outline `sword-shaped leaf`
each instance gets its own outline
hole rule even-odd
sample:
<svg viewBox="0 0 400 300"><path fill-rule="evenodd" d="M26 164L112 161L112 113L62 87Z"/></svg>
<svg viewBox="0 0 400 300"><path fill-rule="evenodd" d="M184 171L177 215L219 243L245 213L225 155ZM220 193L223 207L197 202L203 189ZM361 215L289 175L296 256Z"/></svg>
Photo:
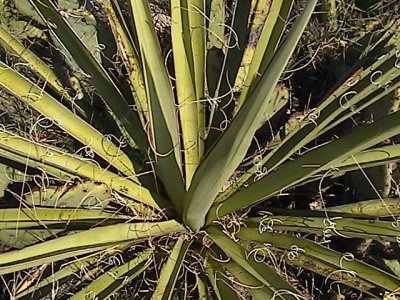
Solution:
<svg viewBox="0 0 400 300"><path fill-rule="evenodd" d="M292 292L294 294L298 294L299 292L283 279L270 267L263 262L257 262L251 255L247 257L245 249L224 234L216 227L209 227L206 231L210 234L210 238L234 261L264 285L272 295L283 290Z"/></svg>
<svg viewBox="0 0 400 300"><path fill-rule="evenodd" d="M197 17L193 14L199 14L195 7L190 7L190 1L173 0L171 3L171 10L172 18L171 22L172 51L174 58L174 65L178 104L182 136L186 185L186 189L189 188L193 175L200 161L200 151L201 135L199 126L198 101L196 94L193 53L196 48L192 48L192 32L190 24L190 18ZM200 42L202 41L202 36L199 36Z"/></svg>
<svg viewBox="0 0 400 300"><path fill-rule="evenodd" d="M57 125L78 140L84 145L93 150L111 164L116 166L122 172L128 176L132 176L135 180L134 169L132 163L124 152L98 131L67 108L37 85L31 82L23 76L0 61L0 85L39 112L48 118Z"/></svg>
<svg viewBox="0 0 400 300"><path fill-rule="evenodd" d="M273 93L275 87L286 65L292 54L299 39L313 11L317 1L313 0L307 2L307 5L302 14L294 25L281 48L277 53L266 71L260 79L259 83L234 119L231 124L208 154L204 159L196 172L191 186L184 216L185 223L197 232L204 224L206 215L216 196L224 184L235 170L244 157L253 137L255 132L260 124L260 120L263 116L263 107L267 106L269 100Z"/></svg>
<svg viewBox="0 0 400 300"><path fill-rule="evenodd" d="M223 274L216 264L210 261L212 259L208 258L208 259L205 263L205 270L208 276L208 280L213 288L213 289L218 300L223 300L228 299L235 300L239 300L241 299L238 294L233 287L230 282Z"/></svg>
<svg viewBox="0 0 400 300"><path fill-rule="evenodd" d="M322 235L327 232L332 235L341 236L352 238L372 239L381 240L386 240L394 242L400 234L400 229L394 226L393 225L393 221L382 221L367 219L357 219L345 217L329 217L329 213L324 217L313 217L311 213L311 216L304 217L302 216L285 216L275 215L259 218L250 218L249 221L252 224L261 224L271 222L273 230L312 233Z"/></svg>
<svg viewBox="0 0 400 300"><path fill-rule="evenodd" d="M297 237L290 235L280 233L266 232L260 233L257 228L241 228L240 232L237 235L237 237L244 240L272 244L276 247L292 251L292 256L296 256L297 253L303 253L310 257L312 257L334 266L345 272L351 272L358 277L372 283L377 286L390 291L396 291L400 285L400 279L384 271L354 258L355 257L350 258L344 254L320 245L305 238Z"/></svg>
<svg viewBox="0 0 400 300"><path fill-rule="evenodd" d="M158 300L168 300L172 299L174 289L177 279L188 249L191 243L190 241L185 240L185 236L181 236L176 242L167 261L162 268L158 281L157 286L153 294L151 299Z"/></svg>
<svg viewBox="0 0 400 300"><path fill-rule="evenodd" d="M88 256L82 259L79 259L61 268L43 279L39 278L30 278L27 280L31 282L24 282L24 286L19 288L16 295L15 294L15 299L20 299L25 300L32 299L34 295L36 298L44 297L50 293L54 285L60 286L70 280L72 276L78 276L83 278L82 273L88 271L89 274L93 274L90 268L97 264L102 257L107 254L111 255L119 250L115 247L111 248L94 255Z"/></svg>
<svg viewBox="0 0 400 300"><path fill-rule="evenodd" d="M54 147L42 145L28 140L5 131L0 134L0 149L10 153L10 159L14 160L24 165L38 168L38 167L55 175L65 175L66 173L73 177L77 175L107 184L111 188L117 190L123 194L156 208L158 207L149 191L144 187L133 181L102 168L97 164L78 156L66 153Z"/></svg>
<svg viewBox="0 0 400 300"><path fill-rule="evenodd" d="M35 245L21 249L0 254L0 274L5 274L36 266L45 263L49 263L79 255L94 252L115 245L127 242L137 242L142 241L151 237L156 237L173 233L186 231L182 226L174 221L152 222L119 224L100 227L64 236Z"/></svg>
<svg viewBox="0 0 400 300"><path fill-rule="evenodd" d="M360 68L355 71L350 78L346 77L345 82L339 85L334 91L327 95L325 100L308 114L299 125L296 130L291 131L287 137L266 155L262 159L258 164L246 172L236 185L240 186L247 182L251 185L254 180L256 171L261 167L268 173L275 169L286 160L304 147L313 140L328 130L333 128L348 119L361 110L378 101L389 94L394 92L399 86L400 75L398 71L396 54L398 49L394 48L371 65L365 68Z"/></svg>
<svg viewBox="0 0 400 300"><path fill-rule="evenodd" d="M120 4L115 0L105 0L103 3L109 14L109 20L111 23L111 28L113 32L115 40L118 41L117 46L119 50L119 53L126 67L129 71L129 78L132 91L135 97L134 97L138 111L144 125L148 117L149 110L148 107L148 102L145 89L142 69L140 63L138 50L134 40L133 34L130 29L127 22L124 17Z"/></svg>
<svg viewBox="0 0 400 300"><path fill-rule="evenodd" d="M93 281L87 286L68 299L73 300L87 299L88 297L98 299L108 299L120 289L142 273L149 267L153 260L152 261L153 250L146 250L136 255L138 256L120 266L114 267Z"/></svg>
<svg viewBox="0 0 400 300"><path fill-rule="evenodd" d="M289 13L293 3L293 0L279 0L271 2L266 21L265 21L259 41L257 42L256 49L247 73L246 79L244 83L236 109L236 112L243 105L252 89L254 89L261 76L265 72L273 57L277 49L279 41L283 33Z"/></svg>
<svg viewBox="0 0 400 300"><path fill-rule="evenodd" d="M147 1L141 0L129 1L132 8L132 13L137 34L141 57L143 62L144 76L150 112L149 117L150 117L149 132L157 174L163 183L166 191L169 197L177 209L179 214L181 212L182 200L185 191L183 181L181 170L181 160L179 130L172 86L162 57L160 48L152 21Z"/></svg>
<svg viewBox="0 0 400 300"><path fill-rule="evenodd" d="M129 106L127 101L100 63L87 48L66 20L62 16L52 1L48 0L41 1L37 0L29 0L40 13L42 17L52 31L71 54L78 65L87 75L94 86L105 102L110 108L118 120L138 146L145 156L148 149L148 143L146 134L142 126L138 116Z"/></svg>
<svg viewBox="0 0 400 300"><path fill-rule="evenodd" d="M252 297L252 299L273 299L275 294L274 292L264 286L264 284L260 281L238 264L233 261L228 262L219 265L220 268L224 268L232 274L241 285L245 286L247 291ZM287 298L282 298L285 299Z"/></svg>
<svg viewBox="0 0 400 300"><path fill-rule="evenodd" d="M337 206L327 207L324 210L328 212L332 212L345 213L353 214L359 216L367 216L376 217L389 216L393 215L396 216L400 214L400 198L385 198L383 199L376 199L366 200L354 203L346 204Z"/></svg>
<svg viewBox="0 0 400 300"><path fill-rule="evenodd" d="M239 191L222 203L213 207L210 212L208 222L233 211L253 205L277 194L286 188L297 184L322 171L329 172L330 167L352 155L356 154L400 133L400 124L398 120L400 116L400 112L396 112L369 125L358 129L349 134L334 141L309 152L297 158L293 161L285 164L275 171L270 173L247 188Z"/></svg>

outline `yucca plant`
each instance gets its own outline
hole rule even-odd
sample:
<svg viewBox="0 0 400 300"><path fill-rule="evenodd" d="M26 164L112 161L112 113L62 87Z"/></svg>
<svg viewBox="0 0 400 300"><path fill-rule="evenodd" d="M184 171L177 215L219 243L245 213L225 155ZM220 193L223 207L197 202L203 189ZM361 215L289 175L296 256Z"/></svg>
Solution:
<svg viewBox="0 0 400 300"><path fill-rule="evenodd" d="M145 0L88 2L85 7L73 0L1 1L0 43L3 47L0 65L0 80L3 115L15 121L16 103L25 109L18 119L36 120L23 129L3 121L0 133L1 179L0 239L7 248L0 255L0 271L4 287L13 299L104 299L118 296L122 299L300 299L313 297L313 291L296 278L296 270L320 274L338 299L347 291L358 291L361 299L397 297L400 284L397 255L392 260L367 250L374 241L390 252L398 252L400 205L394 166L400 155L396 137L400 132L399 92L400 82L400 42L396 39L395 20L388 21L387 31L374 41L363 60L310 110L299 118L284 118L291 96L283 81L295 49L317 5L318 0L308 0L293 23L290 12L295 0L251 1L197 0L173 0L163 3L169 7L172 19L162 15L157 22L170 23L171 51L161 49L149 3ZM329 206L324 197L326 188L357 172L373 187L374 197L339 206ZM317 187L312 197L321 205L313 209L295 209L284 197L308 186ZM352 253L340 246L358 240L358 248ZM359 118L364 111L374 117L362 123ZM375 168L384 172L372 179L368 172ZM335 25L335 10L331 8L329 20ZM384 183L382 189L375 185L378 180ZM336 1L324 1L332 6Z"/></svg>

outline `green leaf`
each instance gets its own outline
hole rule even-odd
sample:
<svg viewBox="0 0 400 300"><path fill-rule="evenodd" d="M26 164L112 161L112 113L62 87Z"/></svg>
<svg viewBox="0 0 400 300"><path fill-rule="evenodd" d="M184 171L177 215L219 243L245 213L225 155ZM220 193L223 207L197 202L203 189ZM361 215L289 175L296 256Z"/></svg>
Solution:
<svg viewBox="0 0 400 300"><path fill-rule="evenodd" d="M313 0L308 2L306 7L289 34L285 42L277 53L269 67L260 80L258 85L251 94L249 99L236 116L229 127L222 135L218 142L212 149L204 159L198 169L193 179L192 185L189 191L189 195L184 217L185 221L194 231L198 231L204 224L206 215L216 196L222 187L242 160L260 123L260 119L263 115L264 108L269 103L264 99L270 99L281 74L290 58L299 39L313 11L317 1Z"/></svg>
<svg viewBox="0 0 400 300"><path fill-rule="evenodd" d="M149 108L148 107L148 101L144 84L143 72L140 64L138 50L136 47L135 42L130 29L124 18L122 10L119 3L114 0L105 0L103 3L109 14L109 19L112 24L111 28L113 31L114 39L118 41L117 46L121 57L126 67L129 71L129 78L132 91L134 93L136 105L142 119L143 126L148 119Z"/></svg>
<svg viewBox="0 0 400 300"><path fill-rule="evenodd" d="M224 263L219 265L220 268L224 268L232 274L240 283L244 287L246 287L246 291L251 295L252 299L273 299L275 294L275 293L265 287L263 283L258 280L237 263L230 261L231 262Z"/></svg>
<svg viewBox="0 0 400 300"><path fill-rule="evenodd" d="M20 164L26 167L26 166L35 167L42 171L47 170L45 171L49 173L57 176L60 178L67 179L71 179L75 177L76 176L72 174L51 166L38 161L34 161L26 158L26 156L20 155L14 152L10 151L14 149L8 148L2 144L1 143L0 150L0 156L3 160L7 160L13 164Z"/></svg>
<svg viewBox="0 0 400 300"><path fill-rule="evenodd" d="M185 236L181 236L175 244L167 261L162 268L160 276L158 280L157 286L153 294L151 299L158 300L170 300L173 294L176 282L185 257L187 251L191 243L190 241L187 241Z"/></svg>
<svg viewBox="0 0 400 300"><path fill-rule="evenodd" d="M197 118L198 124L199 138L198 143L199 159L204 155L205 125L205 107L204 103L205 93L205 67L206 45L205 18L204 19L205 9L205 4L203 0L188 0L188 14L190 29L190 36L193 65L193 78L196 95L197 112L198 116Z"/></svg>
<svg viewBox="0 0 400 300"><path fill-rule="evenodd" d="M47 188L43 190L34 191L25 195L25 201L36 206L60 207L77 208L83 208L100 209L105 208L113 197L111 192L105 184L99 184L89 182L78 184L75 186L65 186L53 188Z"/></svg>
<svg viewBox="0 0 400 300"><path fill-rule="evenodd" d="M8 208L0 210L0 240L5 244L17 248L21 248L44 240L50 237L55 237L60 233L68 229L72 229L83 230L100 224L104 226L136 219L137 220L148 220L149 216L145 215L129 216L119 215L107 213L103 213L97 210L65 209L61 209L41 208L37 207L35 208Z"/></svg>
<svg viewBox="0 0 400 300"><path fill-rule="evenodd" d="M273 224L272 229L280 231L288 231L309 233L313 233L321 235L328 233L331 235L353 238L359 238L381 240L386 240L395 242L400 233L400 229L393 226L393 221L383 221L368 219L359 219L344 217L334 217L330 218L328 214L324 217L302 216L282 216L276 215L259 218L250 218L249 221L252 224Z"/></svg>
<svg viewBox="0 0 400 300"><path fill-rule="evenodd" d="M233 240L224 234L216 227L208 227L207 230L211 238L228 256L267 288L271 296L283 290L288 291L294 294L299 294L295 289L283 279L277 275L275 270L272 269L264 263L255 261L252 256L247 256L245 249L239 245Z"/></svg>
<svg viewBox="0 0 400 300"><path fill-rule="evenodd" d="M271 62L276 51L280 39L283 33L289 13L293 3L292 0L276 0L271 2L266 20L254 54L248 70L246 80L243 86L237 106L235 108L237 112L247 99L249 94L256 85L261 75L266 71L268 66Z"/></svg>
<svg viewBox="0 0 400 300"><path fill-rule="evenodd" d="M332 280L337 280L342 283L360 290L364 293L374 296L375 288L374 284L358 277L351 276L340 267L337 267L324 261L312 256L308 256L306 253L298 252L291 252L286 250L276 249L269 245L262 244L254 245L248 248L258 252L259 259L263 259L266 255L271 254L275 260L285 260L286 263L290 265L297 266L321 275ZM296 255L292 254L296 253Z"/></svg>
<svg viewBox="0 0 400 300"><path fill-rule="evenodd" d="M34 208L6 208L0 209L0 229L25 228L43 226L60 223L66 225L75 221L90 221L94 224L101 221L112 219L129 220L133 216L129 216L107 213L98 210L74 209L58 208L60 209L36 207Z"/></svg>
<svg viewBox="0 0 400 300"><path fill-rule="evenodd" d="M373 163L382 163L394 161L400 159L400 145L389 145L387 146L379 147L375 147L358 153L334 165L334 168L344 169L346 168L350 168L354 166L358 167L359 164L360 166L367 165Z"/></svg>
<svg viewBox="0 0 400 300"><path fill-rule="evenodd" d="M356 114L362 109L380 100L388 94L394 91L398 86L400 77L396 63L396 54L398 49L394 48L371 65L366 68L360 68L355 71L350 78L346 77L343 83L327 96L321 104L311 111L298 126L297 130L293 130L286 138L269 152L256 167L251 168L238 184L239 186L248 181L250 185L255 178L254 174L261 165L268 173L274 170L287 159L323 133ZM375 84L371 84L371 76L374 83Z"/></svg>
<svg viewBox="0 0 400 300"><path fill-rule="evenodd" d="M355 171L360 171L361 169L365 169L382 166L385 168L388 163L394 162L398 160L400 156L400 149L399 145L391 145L387 146L379 147L374 147L370 149L362 151L357 154L351 156L343 161L330 166L324 171L312 179L319 180L324 176L326 177L326 171L329 170L333 170L329 177L336 178L342 176L348 172ZM375 197L377 193L375 193L370 197ZM388 174L388 173L385 169L384 172ZM380 174L378 177L382 177ZM387 198L384 195L383 198Z"/></svg>
<svg viewBox="0 0 400 300"><path fill-rule="evenodd" d="M90 298L103 299L107 299L116 292L146 270L152 262L153 250L146 250L136 255L138 256L120 266L114 267L93 281L83 289L68 299L72 300L77 300Z"/></svg>
<svg viewBox="0 0 400 300"><path fill-rule="evenodd" d="M374 284L379 287L383 288L390 291L395 291L400 285L400 279L386 272L368 264L358 260L352 255L347 255L325 247L304 238L294 236L280 233L268 232L259 232L258 229L252 228L241 228L237 235L238 238L249 241L267 243L274 245L274 247L282 248L292 252L290 255L296 256L297 253L305 254L310 257L314 257L319 260L337 267L344 272L349 274L349 272L358 277Z"/></svg>
<svg viewBox="0 0 400 300"><path fill-rule="evenodd" d="M248 24L252 1L239 1L232 3L228 9L224 7L220 9L221 1L212 1L210 5L209 38L206 68L207 87L209 100L211 109L207 131L206 141L207 151L211 148L221 134L226 128L232 116L234 104L233 97L233 87L239 71L244 53L249 39L250 31ZM214 43L214 39L219 40L218 44ZM220 28L217 32L213 32L214 29ZM230 22L225 22L228 17ZM265 3L266 7L270 3Z"/></svg>
<svg viewBox="0 0 400 300"><path fill-rule="evenodd" d="M41 145L12 134L6 131L0 132L0 149L5 150L11 154L10 159L13 159L22 164L34 167L38 167L55 175L65 177L65 173L71 174L72 176L76 175L92 179L94 181L103 182L111 188L116 190L125 195L147 204L155 208L158 207L149 191L135 182L101 168L99 165L72 154L65 153L54 147Z"/></svg>
<svg viewBox="0 0 400 300"><path fill-rule="evenodd" d="M277 194L286 188L297 184L322 171L329 172L331 167L349 157L358 153L400 133L400 126L398 119L400 116L400 112L396 112L369 125L355 130L349 134L314 150L310 151L291 162L286 163L277 170L270 173L247 188L239 191L222 203L213 207L210 211L208 218L208 223L226 214L258 203Z"/></svg>
<svg viewBox="0 0 400 300"><path fill-rule="evenodd" d="M210 299L209 295L208 288L206 280L204 280L202 279L200 274L195 273L196 277L196 281L199 298L199 300L208 300Z"/></svg>
<svg viewBox="0 0 400 300"><path fill-rule="evenodd" d="M263 116L260 120L259 131L263 132L263 136L274 135L273 131L275 128L279 128L281 120L280 113L288 103L289 99L289 91L284 87L278 85L273 94L272 100L268 102L268 105L265 109ZM235 183L230 186L223 192L219 194L215 200L215 203L221 202L228 198L231 195L236 192L237 189L253 174L251 169L248 174L248 171L240 177ZM253 161L250 162L253 163Z"/></svg>
<svg viewBox="0 0 400 300"><path fill-rule="evenodd" d="M5 274L32 267L45 263L49 263L79 255L94 252L108 247L112 245L116 245L127 242L138 242L146 239L178 232L184 232L185 230L182 226L174 221L164 221L166 222L118 224L94 228L89 230L64 236L16 251L12 251L0 254L0 274Z"/></svg>
<svg viewBox="0 0 400 300"><path fill-rule="evenodd" d="M5 47L10 51L16 54L22 60L28 63L30 67L33 70L42 77L46 79L46 84L49 85L61 95L65 92L62 84L52 68L47 65L37 56L30 49L26 48L23 44L4 29L0 26L0 44ZM63 95L68 99L70 95Z"/></svg>
<svg viewBox="0 0 400 300"><path fill-rule="evenodd" d="M73 275L84 269L89 268L97 263L101 259L101 255L92 255L94 256L89 256L72 263L64 267L53 273L49 276L43 279L38 282L32 281L31 286L25 289L20 288L18 293L15 297L15 299L20 299L25 300L32 299L34 294L35 297L44 297L50 293L54 285L60 286L68 281L72 275ZM110 250L108 254L113 254Z"/></svg>
<svg viewBox="0 0 400 300"><path fill-rule="evenodd" d="M182 133L182 137L184 160L186 185L186 189L189 188L192 178L200 160L199 154L201 140L200 135L198 108L194 78L194 71L193 50L191 40L191 34L189 16L193 16L194 12L189 15L189 12L195 9L189 6L189 1L171 0L171 12L172 16L171 25L172 51L174 58L174 65L177 95Z"/></svg>
<svg viewBox="0 0 400 300"><path fill-rule="evenodd" d="M207 261L205 263L205 268L208 278L208 280L213 288L218 300L224 300L228 299L233 300L239 300L241 299L238 294L236 290L232 287L231 283L227 278L222 275L221 271L215 263L214 263L212 258L207 258Z"/></svg>
<svg viewBox="0 0 400 300"><path fill-rule="evenodd" d="M387 216L400 215L400 198L384 198L382 199L373 199L369 200L361 201L354 203L346 204L337 206L327 207L324 210L328 212L342 213L353 214L359 216L382 217Z"/></svg>
<svg viewBox="0 0 400 300"><path fill-rule="evenodd" d="M341 113L338 117L327 126L325 126L322 130L318 132L318 135L321 135L336 127L343 122L348 119L355 115L362 113L367 115L373 113L375 118L377 119L385 115L389 114L389 111L385 111L385 105L390 101L391 102L394 96L393 94L400 86L400 76L397 76L396 71L397 71L394 67L392 71L389 75L385 74L381 80L390 82L384 87L384 89L372 92L373 88L370 87L365 90L370 92L370 95L366 95L363 93L359 93L365 98L361 98L357 104L352 106L350 112L346 111ZM357 95L351 98L352 103L355 99L360 99L358 95ZM370 75L372 76L380 71L376 71ZM343 99L349 95L347 94ZM351 91L347 93L350 93L351 96ZM348 105L343 105L346 107Z"/></svg>
<svg viewBox="0 0 400 300"><path fill-rule="evenodd" d="M40 1L36 0L29 0L41 14L43 19L48 25L50 29L58 38L71 54L79 66L88 76L98 92L107 105L111 108L117 119L122 125L138 146L144 155L146 154L148 147L147 137L141 125L138 115L130 109L128 103L120 91L102 66L87 48L65 19L60 14L56 6L51 1L47 0Z"/></svg>
<svg viewBox="0 0 400 300"><path fill-rule="evenodd" d="M182 199L185 191L181 171L181 161L179 131L178 122L176 116L174 98L172 87L161 53L157 37L154 29L151 25L152 21L147 1L142 0L138 1L130 1L132 9L132 13L138 37L141 56L143 61L144 75L147 94L150 104L150 125L149 130L151 138L151 142L157 173L162 182L169 197L177 209L179 214L182 210Z"/></svg>
<svg viewBox="0 0 400 300"><path fill-rule="evenodd" d="M0 85L39 112L47 117L51 121L81 142L90 149L118 168L122 172L127 175L132 176L135 180L134 169L132 163L124 152L94 128L65 107L48 93L38 86L28 80L20 74L0 61Z"/></svg>
<svg viewBox="0 0 400 300"><path fill-rule="evenodd" d="M30 245L32 245L45 240L51 237L58 237L56 236L64 230L60 229L28 229L28 230L16 228L17 229L6 230L2 229L0 232L0 241L4 244L13 248L20 249Z"/></svg>

